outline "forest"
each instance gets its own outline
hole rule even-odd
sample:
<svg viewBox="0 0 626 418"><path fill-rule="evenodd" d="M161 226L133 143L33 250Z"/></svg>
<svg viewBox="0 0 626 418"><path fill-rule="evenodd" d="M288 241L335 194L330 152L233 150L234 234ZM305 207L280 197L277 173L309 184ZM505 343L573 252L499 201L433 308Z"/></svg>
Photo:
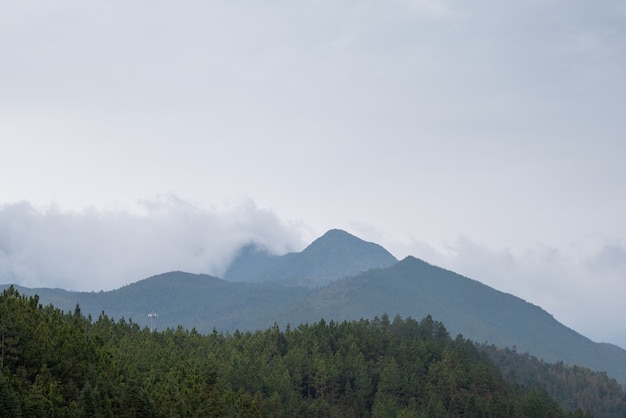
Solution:
<svg viewBox="0 0 626 418"><path fill-rule="evenodd" d="M156 331L122 318L116 321L102 312L97 319L82 314L79 306L69 312L40 304L37 296L26 297L11 287L0 295L1 358L0 389L0 416L49 417L441 417L590 417L589 408L572 405L564 409L538 382L536 369L530 384L507 379L485 350L461 336L452 339L444 325L428 316L420 320L383 315L379 318L337 323L323 321L281 329L276 325L263 331L223 333L215 331L206 335L180 327ZM624 390L618 385L614 396L624 402ZM625 414L618 407L610 413ZM519 355L510 350L511 359Z"/></svg>

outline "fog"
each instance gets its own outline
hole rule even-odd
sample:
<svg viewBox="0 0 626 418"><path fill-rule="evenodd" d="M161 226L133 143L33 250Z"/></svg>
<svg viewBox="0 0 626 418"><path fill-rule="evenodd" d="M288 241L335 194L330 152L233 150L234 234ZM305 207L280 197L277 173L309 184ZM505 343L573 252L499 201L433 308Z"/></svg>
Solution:
<svg viewBox="0 0 626 418"><path fill-rule="evenodd" d="M303 247L298 225L285 223L269 210L257 208L251 201L229 208L207 210L173 197L140 202L135 211L85 209L78 211L65 211L53 206L41 210L26 202L3 205L0 209L0 282L15 283L29 287L58 287L70 290L84 290L93 291L114 289L152 275L174 270L219 275L233 256L234 251L244 244L252 241L262 243L271 251L281 253Z"/></svg>

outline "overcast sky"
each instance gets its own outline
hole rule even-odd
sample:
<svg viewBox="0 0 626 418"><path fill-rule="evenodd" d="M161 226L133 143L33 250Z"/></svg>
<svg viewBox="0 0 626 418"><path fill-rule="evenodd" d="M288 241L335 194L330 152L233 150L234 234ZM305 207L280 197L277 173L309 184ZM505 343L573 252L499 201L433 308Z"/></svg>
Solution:
<svg viewBox="0 0 626 418"><path fill-rule="evenodd" d="M170 269L220 274L237 247L253 239L279 253L301 249L329 229L337 227L384 246L398 258L413 255L471 277L543 307L563 323L593 339L626 346L626 186L626 5L622 0L593 2L577 0L451 1L440 0L249 2L86 1L3 1L0 8L0 282L83 290L111 289Z"/></svg>

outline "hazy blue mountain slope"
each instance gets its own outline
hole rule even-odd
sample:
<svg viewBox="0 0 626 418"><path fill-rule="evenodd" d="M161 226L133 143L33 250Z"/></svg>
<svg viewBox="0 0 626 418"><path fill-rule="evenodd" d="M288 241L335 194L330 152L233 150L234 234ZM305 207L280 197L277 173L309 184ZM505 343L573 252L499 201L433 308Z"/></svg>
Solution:
<svg viewBox="0 0 626 418"><path fill-rule="evenodd" d="M250 245L243 248L224 274L224 278L229 280L253 282L266 281L282 282L309 287L314 287L324 285L332 281L352 276L370 269L387 267L396 263L397 259L381 246L377 244L364 241L342 230L335 229L329 231L312 243L300 253L290 253L283 256L273 256L263 249Z"/></svg>
<svg viewBox="0 0 626 418"><path fill-rule="evenodd" d="M126 317L139 318L155 310L159 315L159 327L182 325L189 328L194 327L203 332L210 332L213 328L230 330L239 329L254 329L270 326L276 321L282 322L288 319L281 315L280 306L289 306L287 301L299 298L306 290L297 288L286 288L272 284L251 284L230 282L207 275L171 272L163 274L132 284L111 292L106 305L115 312ZM269 315L269 306L274 306L273 315ZM135 301L132 303L120 303L120 301Z"/></svg>
<svg viewBox="0 0 626 418"><path fill-rule="evenodd" d="M32 289L15 286L21 293L28 295L38 294L43 305L51 304L66 311L73 310L78 302L84 315L91 315L95 320L102 311L117 320L121 318L129 319L142 326L149 326L150 321L147 315L155 311L159 316L155 325L160 329L181 325L190 329L194 327L201 332L208 333L214 328L227 331L239 330L253 330L271 326L274 322L287 323L291 319L286 316L291 308L291 301L297 302L308 290L296 287L287 287L270 283L259 284L230 282L207 275L181 272L170 272L148 278L112 291L102 292L69 292L59 289L36 288ZM1 291L9 285L1 285Z"/></svg>

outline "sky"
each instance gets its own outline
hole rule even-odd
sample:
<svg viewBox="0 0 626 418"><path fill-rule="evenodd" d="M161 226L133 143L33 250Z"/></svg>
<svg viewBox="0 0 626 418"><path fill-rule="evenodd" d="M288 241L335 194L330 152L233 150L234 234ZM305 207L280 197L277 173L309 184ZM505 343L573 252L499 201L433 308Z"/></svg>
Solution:
<svg viewBox="0 0 626 418"><path fill-rule="evenodd" d="M626 292L626 89L626 6L623 1L542 0L482 1L441 0L339 1L125 1L89 2L62 0L45 1L0 2L0 283L79 290L109 290L171 269L220 275L240 246L253 240L278 254L301 249L329 229L338 228L382 245L399 259L411 254L542 306L561 322L592 339L626 347L624 296Z"/></svg>

